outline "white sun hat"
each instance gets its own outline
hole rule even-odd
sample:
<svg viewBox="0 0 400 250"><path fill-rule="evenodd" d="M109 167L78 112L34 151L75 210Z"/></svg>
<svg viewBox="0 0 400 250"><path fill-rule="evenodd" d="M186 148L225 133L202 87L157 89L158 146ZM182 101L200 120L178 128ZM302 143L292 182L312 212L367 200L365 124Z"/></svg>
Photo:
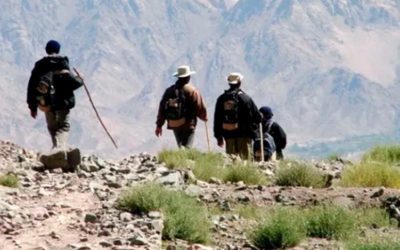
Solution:
<svg viewBox="0 0 400 250"><path fill-rule="evenodd" d="M227 80L229 84L237 84L244 78L242 74L237 72L233 72L228 75Z"/></svg>
<svg viewBox="0 0 400 250"><path fill-rule="evenodd" d="M182 65L177 68L177 72L174 73L173 76L180 78L186 77L196 73L195 71L191 71L190 67L187 65Z"/></svg>

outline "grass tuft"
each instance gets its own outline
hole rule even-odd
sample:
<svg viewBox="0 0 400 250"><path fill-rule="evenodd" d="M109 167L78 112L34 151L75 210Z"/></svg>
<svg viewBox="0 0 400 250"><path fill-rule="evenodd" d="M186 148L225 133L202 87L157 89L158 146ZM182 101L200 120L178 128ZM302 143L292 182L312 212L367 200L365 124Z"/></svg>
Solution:
<svg viewBox="0 0 400 250"><path fill-rule="evenodd" d="M298 162L292 161L284 161L280 163L279 168L276 175L275 184L281 186L301 186L308 187L321 188L325 186L326 180L323 174L319 170L312 166Z"/></svg>
<svg viewBox="0 0 400 250"><path fill-rule="evenodd" d="M396 164L400 163L400 146L396 145L392 145L388 146L378 146L372 149L363 155L362 160L363 162L372 161L391 164Z"/></svg>
<svg viewBox="0 0 400 250"><path fill-rule="evenodd" d="M254 164L244 163L236 163L231 166L226 167L226 172L223 179L226 182L230 181L231 182L237 182L242 181L246 184L251 185L265 185L268 181L267 182L267 178Z"/></svg>
<svg viewBox="0 0 400 250"><path fill-rule="evenodd" d="M341 180L339 185L346 187L381 187L396 188L400 188L400 169L397 168L386 163L370 162L362 162L356 165L347 167L343 172Z"/></svg>
<svg viewBox="0 0 400 250"><path fill-rule="evenodd" d="M264 222L260 223L256 229L252 232L250 237L254 245L262 249L276 249L296 246L300 241L304 239L306 235L305 232L303 219L296 210L288 208L279 208L274 212Z"/></svg>
<svg viewBox="0 0 400 250"><path fill-rule="evenodd" d="M213 177L226 182L237 182L242 181L246 184L262 185L267 183L267 178L256 166L250 163L239 161L231 165L227 165L222 154L209 152L204 153L194 149L184 149L182 150L165 150L159 153L158 158L160 162L164 162L168 168L172 169L181 168L191 168L197 179L209 182Z"/></svg>
<svg viewBox="0 0 400 250"><path fill-rule="evenodd" d="M19 181L17 176L13 174L5 174L0 176L0 185L4 186L11 187L15 188L19 186L18 185Z"/></svg>
<svg viewBox="0 0 400 250"><path fill-rule="evenodd" d="M307 235L313 237L317 237L331 239L342 239L348 237L355 228L356 225L356 221L352 213L347 209L335 206L327 205L312 207L306 214L306 225Z"/></svg>
<svg viewBox="0 0 400 250"><path fill-rule="evenodd" d="M379 235L380 236L376 235L373 237L369 236L369 237L358 238L352 239L348 241L345 243L346 247L346 250L396 250L400 249L400 239L398 238Z"/></svg>
<svg viewBox="0 0 400 250"><path fill-rule="evenodd" d="M165 215L164 228L162 234L165 239L173 239L178 238L195 243L205 243L209 242L210 236L210 224L208 217L207 209L199 203L193 198L188 196L182 192L178 191L167 190L158 184L149 183L144 185L133 187L123 193L117 202L117 206L119 209L131 211L137 213L145 213L156 210L160 211Z"/></svg>

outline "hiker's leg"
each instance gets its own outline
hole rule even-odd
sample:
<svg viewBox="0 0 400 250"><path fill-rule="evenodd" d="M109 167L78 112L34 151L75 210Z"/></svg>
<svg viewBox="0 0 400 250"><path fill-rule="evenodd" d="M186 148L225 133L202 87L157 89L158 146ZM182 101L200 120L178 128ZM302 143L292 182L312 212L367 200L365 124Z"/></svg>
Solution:
<svg viewBox="0 0 400 250"><path fill-rule="evenodd" d="M176 141L179 148L181 148L182 144L182 131L178 129L175 129L173 130Z"/></svg>
<svg viewBox="0 0 400 250"><path fill-rule="evenodd" d="M183 130L182 133L181 141L181 145L187 148L191 148L193 144L194 136L194 129L189 129L191 130Z"/></svg>
<svg viewBox="0 0 400 250"><path fill-rule="evenodd" d="M49 111L51 112L45 112L46 121L48 130L51 137L52 142L52 146L54 149L57 145L56 137L57 125L56 115L55 112Z"/></svg>
<svg viewBox="0 0 400 250"><path fill-rule="evenodd" d="M283 160L284 159L282 149L278 148L276 150L276 159L279 160Z"/></svg>
<svg viewBox="0 0 400 250"><path fill-rule="evenodd" d="M57 121L57 130L55 134L56 144L57 142L57 147L64 148L66 148L68 138L69 130L70 132L69 114L69 110L62 110L60 111L56 111Z"/></svg>
<svg viewBox="0 0 400 250"><path fill-rule="evenodd" d="M236 145L236 138L227 138L229 139L225 139L225 143L226 151L227 154L235 154L235 155L237 154Z"/></svg>
<svg viewBox="0 0 400 250"><path fill-rule="evenodd" d="M240 137L242 138L237 138L238 148L239 153L240 157L244 160L250 160L252 159L251 148L251 142L252 142L251 138L247 137Z"/></svg>

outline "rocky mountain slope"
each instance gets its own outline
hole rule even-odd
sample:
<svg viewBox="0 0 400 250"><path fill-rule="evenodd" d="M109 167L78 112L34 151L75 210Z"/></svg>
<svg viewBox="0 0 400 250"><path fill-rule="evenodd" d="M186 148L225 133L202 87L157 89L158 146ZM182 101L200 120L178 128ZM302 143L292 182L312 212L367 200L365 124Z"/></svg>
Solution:
<svg viewBox="0 0 400 250"><path fill-rule="evenodd" d="M173 136L167 132L160 141L153 136L154 123L158 101L164 88L174 81L172 74L178 65L189 64L198 72L193 79L205 97L211 121L216 98L226 87L225 76L232 71L240 71L245 75L244 90L253 96L259 106L268 104L274 109L276 118L288 132L291 144L333 141L339 139L345 140L354 136L391 135L398 130L400 63L400 3L395 0L354 1L346 0L335 1L323 0L298 1L246 0L145 1L141 0L113 1L92 0L88 1L9 1L0 2L0 55L1 89L0 137L11 139L26 147L45 149L49 144L42 115L37 121L30 120L25 103L26 84L34 62L44 55L44 46L48 39L58 39L62 45L62 52L70 57L71 65L79 68L83 73L101 114L120 145L120 151L114 151L97 122L83 91L78 91L78 105L72 116L71 142L90 152L98 152L117 157L133 152L156 151L173 143ZM200 125L197 146L205 148L204 126Z"/></svg>
<svg viewBox="0 0 400 250"><path fill-rule="evenodd" d="M379 188L349 188L331 187L319 189L297 187L259 186L246 185L242 183L223 184L218 182L205 182L195 179L190 170L169 170L153 156L148 154L133 155L117 161L104 160L93 155L82 157L82 163L76 173L62 173L61 171L41 172L34 171L41 163L36 160L37 153L26 150L10 142L0 141L0 175L13 172L20 180L19 188L9 188L0 185L0 249L8 250L17 249L78 249L82 250L95 249L204 249L256 249L249 240L247 230L257 222L242 217L236 207L241 205L246 206L251 204L264 208L275 206L309 206L329 201L336 205L346 207L381 207L389 197L400 197L400 190ZM168 188L182 190L187 194L196 198L202 203L210 207L218 207L227 213L214 213L211 217L213 230L211 246L192 245L185 241L177 240L173 242L161 240L161 234L164 224L164 218L162 213L155 211L145 214L135 214L115 209L116 201L122 191L129 186L154 181ZM294 249L338 249L339 243L333 240L309 238ZM320 170L338 178L345 165L339 161L314 163ZM273 175L276 168L276 163L267 163L262 166L266 175ZM380 228L374 230L379 233Z"/></svg>

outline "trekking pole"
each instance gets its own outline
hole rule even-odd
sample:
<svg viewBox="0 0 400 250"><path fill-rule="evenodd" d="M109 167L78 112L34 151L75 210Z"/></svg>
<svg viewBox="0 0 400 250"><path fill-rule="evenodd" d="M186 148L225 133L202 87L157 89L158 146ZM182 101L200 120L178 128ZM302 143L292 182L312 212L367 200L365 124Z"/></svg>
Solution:
<svg viewBox="0 0 400 250"><path fill-rule="evenodd" d="M205 126L206 134L207 142L208 150L210 153L210 143L209 134L207 121L204 122Z"/></svg>
<svg viewBox="0 0 400 250"><path fill-rule="evenodd" d="M264 157L264 141L262 127L262 123L259 124L260 141L261 159L261 162L264 162L265 158Z"/></svg>
<svg viewBox="0 0 400 250"><path fill-rule="evenodd" d="M85 83L83 78L82 78L80 74L76 68L73 68L73 69L77 75L77 77L81 79L85 90L89 99L90 102L100 123L115 147L116 148L118 149L118 147L116 143L113 138L109 132L101 119L99 114L93 102L89 91Z"/></svg>

